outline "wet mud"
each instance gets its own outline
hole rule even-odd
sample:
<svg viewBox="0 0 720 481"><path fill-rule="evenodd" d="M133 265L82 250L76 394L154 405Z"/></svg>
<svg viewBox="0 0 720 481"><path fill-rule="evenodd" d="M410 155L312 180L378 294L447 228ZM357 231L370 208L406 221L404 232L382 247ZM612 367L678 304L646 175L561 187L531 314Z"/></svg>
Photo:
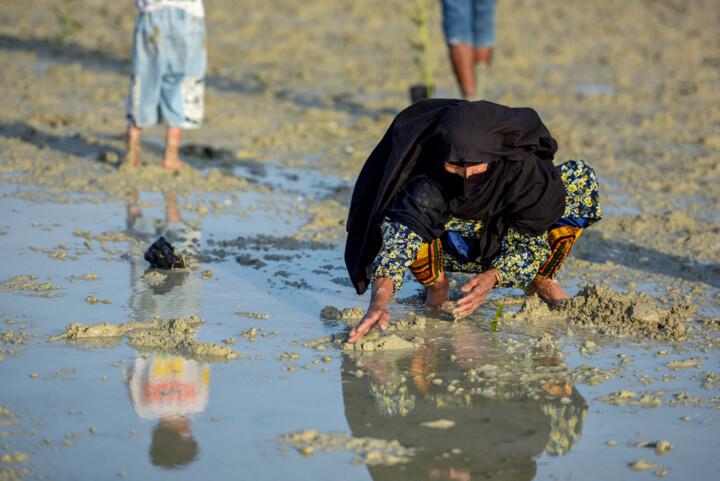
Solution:
<svg viewBox="0 0 720 481"><path fill-rule="evenodd" d="M667 308L661 307L658 301L646 295L630 295L622 294L609 287L590 285L581 289L571 300L564 302L552 310L538 296L533 296L524 301L519 312L506 314L502 319L525 322L542 321L548 319L562 319L572 324L595 328L600 333L611 336L662 339L684 339L689 333L692 322L697 319L697 305L672 305Z"/></svg>
<svg viewBox="0 0 720 481"><path fill-rule="evenodd" d="M390 466L409 462L409 457L416 454L414 449L401 446L397 441L387 441L383 439L363 438L355 438L344 434L330 433L320 434L312 430L304 430L280 436L280 441L288 444L296 449L304 456L311 456L317 451L323 451L329 453L338 450L351 451L357 455L352 462L356 463L360 462L370 465L386 465Z"/></svg>
<svg viewBox="0 0 720 481"><path fill-rule="evenodd" d="M121 341L123 337L128 337L128 345L139 351L150 352L159 351L188 358L217 362L221 360L226 361L237 358L243 358L242 354L234 351L227 346L212 343L200 342L194 339L194 333L205 320L192 316L188 319L156 320L149 322L143 322L133 321L117 325L108 323L104 323L84 325L80 323L74 323L67 325L65 333L50 338L47 342L56 342L61 340L82 342L86 345L100 344L106 346L114 340Z"/></svg>

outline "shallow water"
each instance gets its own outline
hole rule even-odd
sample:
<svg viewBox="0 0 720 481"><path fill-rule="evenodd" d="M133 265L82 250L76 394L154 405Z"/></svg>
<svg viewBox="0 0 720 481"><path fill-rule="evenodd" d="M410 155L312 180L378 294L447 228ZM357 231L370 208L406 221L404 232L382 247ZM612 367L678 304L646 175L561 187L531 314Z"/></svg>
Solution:
<svg viewBox="0 0 720 481"><path fill-rule="evenodd" d="M3 331L24 332L33 336L0 362L3 403L9 410L2 429L9 433L6 451L30 454L29 462L13 465L53 479L94 479L120 473L133 477L194 479L210 475L246 479L287 477L299 472L317 479L447 479L459 473L474 479L574 479L591 469L595 476L624 478L630 462L643 459L659 466L650 471L708 480L717 471L718 385L704 390L698 376L718 369L717 341L705 354L691 346L645 341L614 340L560 324L529 326L501 323L496 333L490 333L491 305L459 323L430 319L424 332L424 348L393 353L345 353L334 343L318 341L347 331L341 323L320 318L320 311L328 304L342 309L366 303L338 280L344 278L341 247L309 249L301 244L269 249L248 244L221 259L207 260L200 269L213 269L210 279L193 270L159 290L141 281L148 263L139 258L143 249L130 240L89 244L74 232L92 227L93 240L111 231L129 232L125 204L56 204L54 207L15 199L5 212L2 256L4 279L30 274L58 289L45 291L13 290L3 293ZM209 363L166 353L132 349L123 338L94 342L46 342L71 322L92 323L192 316L206 320L193 338L214 344L233 338L230 347L244 358ZM208 373L204 398L184 425L188 435L180 441L196 445L186 459L174 460L150 453L169 438L152 439L161 424L156 415L146 419L127 378L146 371L147 383L160 378L161 365L173 365L176 380L204 368ZM263 225L262 216L237 219L233 214L197 216L183 211L181 222L165 226L162 195L140 193L146 224L184 234L200 238L198 252L209 252L223 240L263 233L280 238L296 229L290 212L274 211L275 220ZM304 429L391 440L419 450L408 462L393 466L352 463L358 454L348 448L326 453L319 446L308 459L278 437ZM659 396L659 407L617 406L597 400L622 389ZM700 357L700 366L675 372L662 366L665 362ZM660 458L652 449L631 444L667 440L676 448ZM395 318L423 308L408 296L391 310ZM594 385L576 370L582 364L595 368L609 380ZM670 406L677 393L713 399L684 406ZM424 427L422 422L453 420L449 429ZM240 252L263 262L265 266L234 260ZM67 252L68 261L49 257L57 251ZM257 200L240 196L235 202L246 204ZM240 335L252 328L259 330L254 337ZM481 374L476 379L468 375L471 368ZM172 470L158 464L178 462ZM97 274L97 280L84 279L85 274ZM658 361L658 351L671 352ZM89 295L101 302L87 303Z"/></svg>

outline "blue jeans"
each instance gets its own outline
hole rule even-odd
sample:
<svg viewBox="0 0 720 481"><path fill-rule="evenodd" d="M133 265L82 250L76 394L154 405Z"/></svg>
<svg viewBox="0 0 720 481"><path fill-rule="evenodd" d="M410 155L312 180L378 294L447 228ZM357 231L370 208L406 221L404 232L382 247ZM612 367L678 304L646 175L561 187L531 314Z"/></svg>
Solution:
<svg viewBox="0 0 720 481"><path fill-rule="evenodd" d="M139 128L149 127L163 121L169 126L185 129L198 128L202 122L204 111L204 78L207 60L205 45L205 20L193 16L178 8L168 8L139 14L135 26L133 48L131 85L127 113L127 120L129 124Z"/></svg>
<svg viewBox="0 0 720 481"><path fill-rule="evenodd" d="M448 46L459 44L469 44L476 48L494 45L495 34L494 13L497 0L441 0L443 16L443 28Z"/></svg>

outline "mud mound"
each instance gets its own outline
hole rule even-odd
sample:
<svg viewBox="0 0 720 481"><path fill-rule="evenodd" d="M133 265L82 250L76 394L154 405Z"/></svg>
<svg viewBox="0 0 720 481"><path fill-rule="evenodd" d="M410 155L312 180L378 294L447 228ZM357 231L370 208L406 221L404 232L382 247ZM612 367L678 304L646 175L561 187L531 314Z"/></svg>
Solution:
<svg viewBox="0 0 720 481"><path fill-rule="evenodd" d="M373 466L381 465L390 466L409 462L411 457L416 454L416 449L402 446L397 440L390 441L366 437L359 438L340 433L318 433L314 430L303 430L280 436L279 441L296 448L300 454L306 457L310 457L316 452L330 453L337 450L346 451L351 451L358 454L352 463L363 463Z"/></svg>
<svg viewBox="0 0 720 481"><path fill-rule="evenodd" d="M648 296L624 295L608 287L590 285L585 287L572 299L563 303L554 310L550 310L545 303L535 296L528 298L523 304L519 313L507 313L508 318L520 321L531 322L537 319L562 317L574 324L597 328L598 332L620 337L681 338L686 334L693 315L698 312L695 306L681 305L664 308Z"/></svg>
<svg viewBox="0 0 720 481"><path fill-rule="evenodd" d="M393 320L384 332L374 329L354 344L344 343L342 347L344 351L391 351L415 349L422 346L424 342L421 336L427 322L425 317L412 314L407 317ZM362 308L356 307L348 309L343 309L341 319L346 326L351 327L359 321L363 313ZM332 313L331 309L338 309L328 306L323 310L323 314Z"/></svg>
<svg viewBox="0 0 720 481"><path fill-rule="evenodd" d="M148 322L133 321L120 324L113 324L105 322L93 324L72 323L66 326L66 332L50 338L47 342L56 342L62 340L69 342L81 342L90 347L110 347L120 342L125 337L129 338L128 345L142 352L150 352L159 351L205 362L226 362L231 359L242 358L243 354L234 351L227 346L206 342L201 342L194 339L195 330L206 321L191 315L189 319L158 319Z"/></svg>

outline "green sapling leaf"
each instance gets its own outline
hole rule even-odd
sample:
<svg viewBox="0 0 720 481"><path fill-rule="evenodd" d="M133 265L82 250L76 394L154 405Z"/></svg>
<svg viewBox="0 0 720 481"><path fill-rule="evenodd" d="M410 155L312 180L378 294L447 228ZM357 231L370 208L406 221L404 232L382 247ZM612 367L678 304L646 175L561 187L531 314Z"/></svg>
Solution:
<svg viewBox="0 0 720 481"><path fill-rule="evenodd" d="M503 311L504 305L505 304L501 303L496 312L494 319L491 323L491 332L496 332L497 324L500 317Z"/></svg>

